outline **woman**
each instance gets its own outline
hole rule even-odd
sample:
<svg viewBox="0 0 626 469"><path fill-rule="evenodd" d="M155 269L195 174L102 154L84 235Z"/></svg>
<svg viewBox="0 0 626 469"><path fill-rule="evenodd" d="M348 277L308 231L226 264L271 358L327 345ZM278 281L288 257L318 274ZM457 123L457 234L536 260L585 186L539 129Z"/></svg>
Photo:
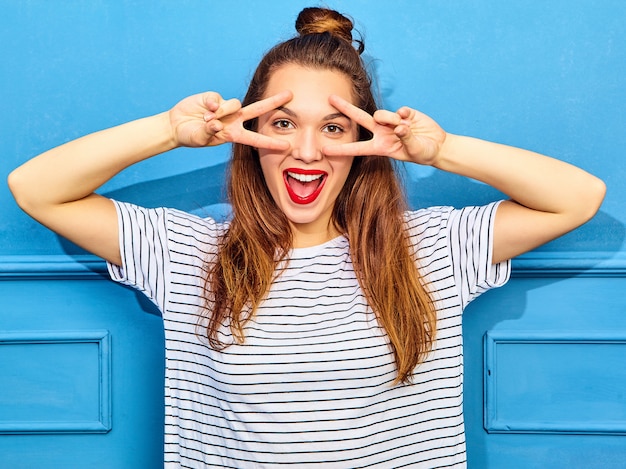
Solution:
<svg viewBox="0 0 626 469"><path fill-rule="evenodd" d="M165 463L174 467L275 467L285 465L343 467L465 467L465 439L463 430L461 312L479 293L507 282L510 266L509 259L576 228L596 214L604 195L604 184L595 177L568 164L527 151L447 133L428 117L406 106L395 112L377 110L360 54L364 43L353 44L351 20L330 9L303 9L296 22L298 37L275 46L259 64L243 104L211 92L188 97L167 112L95 133L46 152L13 171L8 180L19 206L48 227L108 261L113 279L141 289L163 312L166 341L166 402ZM171 209L146 209L96 196L95 190L127 166L179 146L214 146L228 142L235 144L228 185L233 219L224 225ZM485 182L507 194L511 200L459 210L443 207L406 212L391 160L429 165Z"/></svg>

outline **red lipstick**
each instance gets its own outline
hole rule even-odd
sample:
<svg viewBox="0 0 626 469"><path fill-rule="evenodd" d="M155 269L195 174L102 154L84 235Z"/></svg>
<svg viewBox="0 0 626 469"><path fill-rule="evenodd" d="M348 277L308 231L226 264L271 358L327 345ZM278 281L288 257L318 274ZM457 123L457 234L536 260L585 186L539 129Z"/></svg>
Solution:
<svg viewBox="0 0 626 469"><path fill-rule="evenodd" d="M302 205L309 204L315 201L323 189L327 176L326 171L317 170L294 168L289 168L282 172L287 191L290 198L293 202Z"/></svg>

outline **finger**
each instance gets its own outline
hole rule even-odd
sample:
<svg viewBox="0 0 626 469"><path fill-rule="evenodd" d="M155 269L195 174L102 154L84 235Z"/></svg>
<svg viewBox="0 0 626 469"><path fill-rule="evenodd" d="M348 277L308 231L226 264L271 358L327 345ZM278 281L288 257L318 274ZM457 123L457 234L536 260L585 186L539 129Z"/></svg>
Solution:
<svg viewBox="0 0 626 469"><path fill-rule="evenodd" d="M221 96L217 93L213 92L208 92L203 95L203 103L206 108L211 112L216 112L219 107L220 103L222 100Z"/></svg>
<svg viewBox="0 0 626 469"><path fill-rule="evenodd" d="M410 128L406 124L401 124L394 129L395 134L401 141L406 151L410 155L416 155L422 152L422 148L419 142L412 133Z"/></svg>
<svg viewBox="0 0 626 469"><path fill-rule="evenodd" d="M355 106L339 96L331 95L329 98L329 103L339 111L360 125L368 130L373 131L375 123L373 117L365 111Z"/></svg>
<svg viewBox="0 0 626 469"><path fill-rule="evenodd" d="M224 129L224 124L218 120L211 121L208 125L209 132L213 134L214 135Z"/></svg>
<svg viewBox="0 0 626 469"><path fill-rule="evenodd" d="M322 153L327 156L345 156L349 157L354 156L369 156L375 154L371 141L357 141L359 142L354 142L324 146L322 149Z"/></svg>
<svg viewBox="0 0 626 469"><path fill-rule="evenodd" d="M377 110L373 116L375 122L381 125L397 126L401 124L402 119L400 115L397 113L385 110Z"/></svg>
<svg viewBox="0 0 626 469"><path fill-rule="evenodd" d="M228 100L221 102L219 108L215 112L215 117L220 120L226 116L231 115L237 112L241 109L241 103L237 98L233 98Z"/></svg>
<svg viewBox="0 0 626 469"><path fill-rule="evenodd" d="M277 151L286 151L290 148L290 144L288 141L270 137L248 130L243 130L232 142L251 146L258 149L260 148Z"/></svg>
<svg viewBox="0 0 626 469"><path fill-rule="evenodd" d="M273 110L274 110L290 101L292 99L293 95L291 91L284 91L277 94L256 102L250 104L242 109L242 116L245 121L253 119Z"/></svg>
<svg viewBox="0 0 626 469"><path fill-rule="evenodd" d="M403 119L410 119L412 114L413 112L414 114L414 110L406 106L402 106L404 107L399 108L397 112L398 115Z"/></svg>
<svg viewBox="0 0 626 469"><path fill-rule="evenodd" d="M205 122L208 122L212 120L216 117L215 113L211 111L208 111L204 113L203 118Z"/></svg>

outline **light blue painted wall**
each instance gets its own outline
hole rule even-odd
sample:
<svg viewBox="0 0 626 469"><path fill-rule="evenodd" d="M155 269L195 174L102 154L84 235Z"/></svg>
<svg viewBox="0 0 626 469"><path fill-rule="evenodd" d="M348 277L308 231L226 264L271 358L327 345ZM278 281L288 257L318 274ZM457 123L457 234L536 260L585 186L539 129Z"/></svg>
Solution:
<svg viewBox="0 0 626 469"><path fill-rule="evenodd" d="M433 116L450 132L468 134L540 151L581 166L604 178L610 190L601 214L585 228L546 247L551 251L587 250L613 252L623 250L625 213L623 209L625 172L622 158L626 145L625 29L626 5L619 0L587 1L405 1L332 1L327 4L350 13L365 36L368 56L376 73L383 104L391 110L406 103ZM4 137L0 142L2 175L40 151L89 132L166 109L186 95L210 89L229 97L241 97L256 61L268 47L292 34L295 15L308 1L238 2L187 1L53 2L32 0L4 3L0 36L2 54L1 91L3 110L0 123ZM228 150L178 151L130 169L103 189L122 192L125 197L147 202L176 204L188 209L220 202L219 190L210 186L207 194L194 171L203 170L220 176ZM69 248L18 211L2 183L0 197L3 210L0 255L64 254ZM474 184L421 169L410 168L411 199L415 205L472 202L487 199ZM175 185L163 195L154 180L164 178Z"/></svg>
<svg viewBox="0 0 626 469"><path fill-rule="evenodd" d="M626 91L626 4L620 0L489 1L335 1L324 2L353 16L366 41L366 49L384 106L391 109L407 104L429 114L450 132L466 134L536 150L579 165L605 179L609 191L601 212L588 225L515 262L516 276L506 288L485 296L470 307L465 323L467 430L470 468L546 467L624 467L626 440L618 434L488 433L483 429L483 337L486 331L525 337L568 331L575 335L624 336L625 209ZM26 0L2 2L0 37L1 176L41 151L90 132L167 109L188 94L214 89L227 97L241 97L257 60L274 42L291 36L296 13L310 2L294 1L64 1ZM37 333L106 330L111 337L111 431L100 434L0 434L0 467L156 467L160 457L162 337L158 315L138 295L107 281L100 264L28 218L15 205L4 182L0 184L0 332L38 337ZM102 189L102 193L145 205L166 205L217 216L225 214L221 184L228 148L201 150L178 150L130 168ZM412 206L439 204L464 205L491 201L500 195L478 183L423 168L409 167L406 174ZM617 392L590 402L602 417L615 405L614 416L625 410ZM19 375L21 363L0 364L0 376ZM577 368L564 366L564 382L575 382ZM0 384L0 410L10 403ZM594 424L588 417L577 424Z"/></svg>

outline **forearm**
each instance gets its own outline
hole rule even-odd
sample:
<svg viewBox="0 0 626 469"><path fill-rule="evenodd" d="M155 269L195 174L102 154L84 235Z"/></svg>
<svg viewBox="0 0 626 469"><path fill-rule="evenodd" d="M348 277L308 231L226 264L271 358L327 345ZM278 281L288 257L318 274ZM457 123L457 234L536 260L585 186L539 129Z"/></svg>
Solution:
<svg viewBox="0 0 626 469"><path fill-rule="evenodd" d="M39 206L58 205L82 199L87 196L128 166L175 147L167 113L162 113L88 135L50 150L27 162L9 175L9 185L18 203L26 210L35 210Z"/></svg>
<svg viewBox="0 0 626 469"><path fill-rule="evenodd" d="M488 184L504 193L521 205L538 211L555 214L567 214L577 217L583 222L595 214L604 195L604 185L601 180L579 168L558 160L525 150L467 137L448 134L442 147L435 166L440 169L472 178Z"/></svg>

